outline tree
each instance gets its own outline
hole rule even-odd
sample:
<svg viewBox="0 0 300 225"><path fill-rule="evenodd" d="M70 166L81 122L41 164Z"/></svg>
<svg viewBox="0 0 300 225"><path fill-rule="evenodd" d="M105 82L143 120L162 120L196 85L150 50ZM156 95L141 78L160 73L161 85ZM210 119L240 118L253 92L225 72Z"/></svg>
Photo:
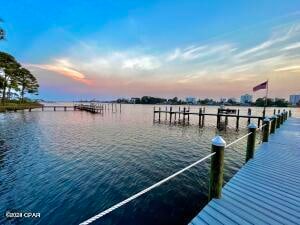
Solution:
<svg viewBox="0 0 300 225"><path fill-rule="evenodd" d="M0 72L1 79L2 85L1 83L2 93L2 102L4 102L6 98L6 91L10 84L14 84L13 83L15 80L16 73L15 73L20 66L20 64L16 61L14 57L4 52L0 52L0 64L1 74Z"/></svg>
<svg viewBox="0 0 300 225"><path fill-rule="evenodd" d="M39 86L37 81L35 77L32 75L30 71L24 68L20 68L17 72L17 83L20 87L20 98L22 102L24 100L24 96L26 92L32 94L37 94Z"/></svg>

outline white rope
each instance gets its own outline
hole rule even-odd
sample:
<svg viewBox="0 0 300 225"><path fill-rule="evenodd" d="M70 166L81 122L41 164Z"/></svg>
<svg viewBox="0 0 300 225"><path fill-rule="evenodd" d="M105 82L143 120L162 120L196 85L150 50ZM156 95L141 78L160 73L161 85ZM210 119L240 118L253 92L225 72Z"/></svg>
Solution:
<svg viewBox="0 0 300 225"><path fill-rule="evenodd" d="M113 206L100 213L81 223L79 224L82 225L87 225L102 217L118 208L135 199L142 195L159 186L178 175L191 168L195 166L201 162L209 158L215 154L215 152L214 152L186 167L177 172L170 176L164 179L145 189L132 196Z"/></svg>
<svg viewBox="0 0 300 225"><path fill-rule="evenodd" d="M249 133L243 136L236 140L225 146L225 148L226 148L232 145L246 137L250 135L252 132L249 132Z"/></svg>
<svg viewBox="0 0 300 225"><path fill-rule="evenodd" d="M268 125L265 123L265 124L257 128L257 130L261 130L264 126Z"/></svg>

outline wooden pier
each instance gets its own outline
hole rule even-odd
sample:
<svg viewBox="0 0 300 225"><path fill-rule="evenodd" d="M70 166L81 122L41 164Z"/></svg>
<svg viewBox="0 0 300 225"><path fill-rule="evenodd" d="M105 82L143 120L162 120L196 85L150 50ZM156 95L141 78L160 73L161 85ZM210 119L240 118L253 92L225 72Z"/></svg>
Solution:
<svg viewBox="0 0 300 225"><path fill-rule="evenodd" d="M215 196L190 223L190 225L214 224L218 225L223 224L229 225L234 224L280 224L291 225L300 224L300 177L299 173L300 169L300 118L290 118L283 124L287 117L287 112L282 121L279 117L278 123L281 129L277 129L275 125L270 128L276 130L268 139L264 138L264 143L258 147L253 158L248 161L242 168L223 188L219 196ZM270 132L267 129L266 135ZM226 148L224 153L226 156Z"/></svg>
<svg viewBox="0 0 300 225"><path fill-rule="evenodd" d="M217 121L216 123L216 127L221 130L222 129L226 129L228 125L228 118L235 118L236 120L235 126L236 130L239 130L240 124L240 119L247 119L248 125L252 119L257 120L258 128L262 122L265 117L265 112L262 112L262 116L254 116L251 112L251 108L248 108L247 115L240 115L240 109L234 110L236 109L223 109L219 108L216 113L205 113L205 107L200 107L198 112L192 112L189 107L179 107L178 110L173 110L172 106L168 109L166 106L164 111L162 107L158 107L158 109L154 106L153 115L153 121L159 123L163 121L167 121L169 123L176 123L185 125L190 124L190 116L198 117L198 123L199 127L204 127L205 123L205 117L207 116L216 117ZM276 109L274 109L273 115L280 114L280 109L276 113ZM284 108L282 111L283 112L287 111ZM165 119L162 118L163 115L165 115ZM291 109L289 113L291 114ZM158 114L158 117L155 115Z"/></svg>
<svg viewBox="0 0 300 225"><path fill-rule="evenodd" d="M34 109L41 109L41 111L43 111L53 109L53 111L65 111L74 110L86 111L92 113L102 113L106 111L111 111L112 113L121 112L121 104L111 103L107 103L103 104L76 104L72 106L68 105L69 106L57 105L51 105L45 106L43 105L39 107L29 108L28 111L30 112Z"/></svg>

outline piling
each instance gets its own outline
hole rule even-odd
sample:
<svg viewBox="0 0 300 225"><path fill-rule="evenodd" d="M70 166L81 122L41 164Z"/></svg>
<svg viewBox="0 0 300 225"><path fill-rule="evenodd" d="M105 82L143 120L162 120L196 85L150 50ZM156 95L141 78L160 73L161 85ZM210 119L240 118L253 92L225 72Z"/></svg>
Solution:
<svg viewBox="0 0 300 225"><path fill-rule="evenodd" d="M32 110L32 108L29 108L29 112L33 111Z"/></svg>
<svg viewBox="0 0 300 225"><path fill-rule="evenodd" d="M226 144L225 140L220 136L216 136L212 141L212 145L211 152L216 154L214 154L211 159L210 175L209 190L208 199L209 201L214 198L221 198L221 193L223 184L223 180L224 160L224 151Z"/></svg>
<svg viewBox="0 0 300 225"><path fill-rule="evenodd" d="M290 109L289 111L289 117L293 116L292 115L292 113Z"/></svg>
<svg viewBox="0 0 300 225"><path fill-rule="evenodd" d="M159 119L158 119L160 123L161 117L161 107L159 107Z"/></svg>
<svg viewBox="0 0 300 225"><path fill-rule="evenodd" d="M283 113L280 113L280 124L282 125L284 121L283 120Z"/></svg>
<svg viewBox="0 0 300 225"><path fill-rule="evenodd" d="M54 111L56 111L56 107L54 105Z"/></svg>
<svg viewBox="0 0 300 225"><path fill-rule="evenodd" d="M236 129L238 132L239 128L239 122L240 116L239 118L240 112L239 108L237 112L236 123Z"/></svg>
<svg viewBox="0 0 300 225"><path fill-rule="evenodd" d="M169 120L170 124L172 120L172 107L170 107L170 122Z"/></svg>
<svg viewBox="0 0 300 225"><path fill-rule="evenodd" d="M275 115L274 114L271 118L271 128L270 133L273 134L274 134L276 129L277 123L277 116Z"/></svg>
<svg viewBox="0 0 300 225"><path fill-rule="evenodd" d="M154 105L153 112L153 121L155 121L155 114L156 112L155 107Z"/></svg>
<svg viewBox="0 0 300 225"><path fill-rule="evenodd" d="M186 108L184 106L183 115L183 124L185 124L185 118Z"/></svg>
<svg viewBox="0 0 300 225"><path fill-rule="evenodd" d="M64 107L64 111L67 111L67 107L65 105Z"/></svg>
<svg viewBox="0 0 300 225"><path fill-rule="evenodd" d="M202 115L201 117L202 112L202 108L199 108L199 128L201 125L201 121Z"/></svg>
<svg viewBox="0 0 300 225"><path fill-rule="evenodd" d="M189 115L190 109L190 107L188 107L188 115L187 113L188 117L188 124L190 120L190 113Z"/></svg>
<svg viewBox="0 0 300 225"><path fill-rule="evenodd" d="M180 123L180 115L181 113L180 108L179 106L179 110L178 119Z"/></svg>
<svg viewBox="0 0 300 225"><path fill-rule="evenodd" d="M167 120L167 105L165 108L165 120Z"/></svg>
<svg viewBox="0 0 300 225"><path fill-rule="evenodd" d="M280 123L281 125L280 118L280 114L277 114L276 127L276 129L280 128Z"/></svg>
<svg viewBox="0 0 300 225"><path fill-rule="evenodd" d="M42 111L44 111L44 106L42 106Z"/></svg>
<svg viewBox="0 0 300 225"><path fill-rule="evenodd" d="M203 107L202 112L202 122L201 126L204 127L205 115L205 107Z"/></svg>
<svg viewBox="0 0 300 225"><path fill-rule="evenodd" d="M248 108L248 116L251 116L251 108ZM250 117L249 119L248 117L248 123L247 121L248 125L249 125L251 121Z"/></svg>
<svg viewBox="0 0 300 225"><path fill-rule="evenodd" d="M220 122L221 118L220 114L220 110L218 107L217 118L217 129L220 129Z"/></svg>
<svg viewBox="0 0 300 225"><path fill-rule="evenodd" d="M248 126L248 130L250 134L248 137L247 142L246 160L247 163L248 161L248 160L252 159L254 155L255 146L256 134L257 127L254 123L250 123Z"/></svg>
<svg viewBox="0 0 300 225"><path fill-rule="evenodd" d="M263 138L262 142L268 142L269 136L270 122L269 118L265 118L263 121L263 123L265 126L263 128Z"/></svg>

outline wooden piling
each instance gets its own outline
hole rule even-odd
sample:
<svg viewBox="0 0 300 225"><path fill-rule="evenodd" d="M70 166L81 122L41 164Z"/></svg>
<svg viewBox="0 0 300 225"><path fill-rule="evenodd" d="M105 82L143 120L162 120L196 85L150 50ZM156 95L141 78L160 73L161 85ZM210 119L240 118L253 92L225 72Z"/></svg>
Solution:
<svg viewBox="0 0 300 225"><path fill-rule="evenodd" d="M211 159L210 176L209 188L208 201L212 200L214 198L221 198L221 193L223 184L223 180L224 160L224 151L226 144L226 143L221 136L217 136L212 140L212 144L211 153L215 153L212 157Z"/></svg>
<svg viewBox="0 0 300 225"><path fill-rule="evenodd" d="M199 127L201 127L202 111L202 108L199 108Z"/></svg>
<svg viewBox="0 0 300 225"><path fill-rule="evenodd" d="M273 115L271 118L271 126L270 133L273 134L275 133L276 127L277 119L276 115Z"/></svg>
<svg viewBox="0 0 300 225"><path fill-rule="evenodd" d="M64 107L64 111L67 111L67 107L65 105Z"/></svg>
<svg viewBox="0 0 300 225"><path fill-rule="evenodd" d="M263 128L263 138L262 142L268 142L269 136L270 124L270 120L267 118L266 117L263 121L263 123L265 126Z"/></svg>
<svg viewBox="0 0 300 225"><path fill-rule="evenodd" d="M203 107L202 112L202 122L201 126L204 127L205 119L205 107Z"/></svg>
<svg viewBox="0 0 300 225"><path fill-rule="evenodd" d="M281 123L280 120L280 114L277 114L277 120L276 125L276 129L280 128Z"/></svg>
<svg viewBox="0 0 300 225"><path fill-rule="evenodd" d="M255 147L256 133L257 127L254 123L250 123L248 126L248 132L251 133L248 137L247 142L246 159L245 161L247 162L251 159L253 158L254 154Z"/></svg>
<svg viewBox="0 0 300 225"><path fill-rule="evenodd" d="M153 112L153 121L155 121L155 114L156 112L155 107L154 105Z"/></svg>
<svg viewBox="0 0 300 225"><path fill-rule="evenodd" d="M185 118L186 108L184 106L183 115L183 124L185 124Z"/></svg>
<svg viewBox="0 0 300 225"><path fill-rule="evenodd" d="M248 108L248 116L251 116L251 108ZM251 119L249 117L248 119L248 123L247 121L248 125L251 123Z"/></svg>
<svg viewBox="0 0 300 225"><path fill-rule="evenodd" d="M56 106L54 106L54 111L56 111Z"/></svg>
<svg viewBox="0 0 300 225"><path fill-rule="evenodd" d="M159 123L161 119L161 107L159 107Z"/></svg>
<svg viewBox="0 0 300 225"><path fill-rule="evenodd" d="M239 122L240 116L239 118L240 112L239 108L237 112L236 123L236 129L238 132L239 128Z"/></svg>
<svg viewBox="0 0 300 225"><path fill-rule="evenodd" d="M180 108L179 106L179 110L178 119L180 123L180 115L181 113Z"/></svg>
<svg viewBox="0 0 300 225"><path fill-rule="evenodd" d="M217 129L220 129L220 122L221 118L220 114L220 110L218 107L217 118Z"/></svg>
<svg viewBox="0 0 300 225"><path fill-rule="evenodd" d="M290 109L289 111L289 117L293 116L292 115L292 113Z"/></svg>
<svg viewBox="0 0 300 225"><path fill-rule="evenodd" d="M29 112L33 111L32 110L32 108L29 108Z"/></svg>
<svg viewBox="0 0 300 225"><path fill-rule="evenodd" d="M171 124L172 120L172 107L170 107L170 121L169 121Z"/></svg>

